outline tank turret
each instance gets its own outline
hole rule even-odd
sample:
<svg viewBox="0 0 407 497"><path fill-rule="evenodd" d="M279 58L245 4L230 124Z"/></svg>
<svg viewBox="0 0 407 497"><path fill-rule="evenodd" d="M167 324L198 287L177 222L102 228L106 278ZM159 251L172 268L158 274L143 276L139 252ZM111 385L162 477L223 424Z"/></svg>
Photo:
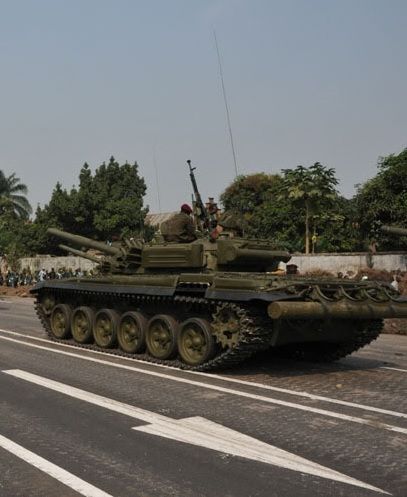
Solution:
<svg viewBox="0 0 407 497"><path fill-rule="evenodd" d="M187 268L192 271L231 271L250 272L257 271L270 272L276 270L280 262L288 262L291 257L287 251L275 251L269 240L253 240L237 238L221 238L215 241L201 238L191 243L143 243L139 240L124 239L119 246L111 246L105 243L101 242L53 228L49 228L47 232L82 248L95 248L104 254L100 258L86 253L86 251L61 244L60 248L65 251L91 260L100 264L100 272L105 273L121 273L125 274L146 273L152 273L162 270L177 270Z"/></svg>

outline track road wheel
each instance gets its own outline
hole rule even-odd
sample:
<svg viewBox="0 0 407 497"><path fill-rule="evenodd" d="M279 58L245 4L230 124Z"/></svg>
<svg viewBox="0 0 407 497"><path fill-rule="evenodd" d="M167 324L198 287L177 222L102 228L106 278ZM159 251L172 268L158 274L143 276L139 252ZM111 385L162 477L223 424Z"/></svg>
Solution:
<svg viewBox="0 0 407 497"><path fill-rule="evenodd" d="M209 322L204 319L198 318L191 318L181 323L178 339L178 347L179 353L182 359L186 364L194 366L200 365L206 362L214 356L215 350L215 342Z"/></svg>
<svg viewBox="0 0 407 497"><path fill-rule="evenodd" d="M125 352L132 354L143 352L145 348L146 340L147 319L139 312L127 312L122 315L118 326L117 337L120 348Z"/></svg>
<svg viewBox="0 0 407 497"><path fill-rule="evenodd" d="M178 322L171 316L167 315L156 315L148 321L146 337L146 343L149 354L154 357L161 359L168 359L173 357L176 355L177 347L177 341L179 326Z"/></svg>
<svg viewBox="0 0 407 497"><path fill-rule="evenodd" d="M99 347L104 348L112 348L117 342L117 332L119 320L119 316L117 312L111 309L100 309L96 314L94 318L93 327L93 334L95 342Z"/></svg>
<svg viewBox="0 0 407 497"><path fill-rule="evenodd" d="M47 293L41 297L40 303L45 315L50 316L56 304L56 302L55 297L51 294Z"/></svg>
<svg viewBox="0 0 407 497"><path fill-rule="evenodd" d="M52 333L56 338L61 339L67 338L70 334L70 327L72 315L72 310L70 306L66 304L57 304L53 309L50 318L50 324Z"/></svg>
<svg viewBox="0 0 407 497"><path fill-rule="evenodd" d="M93 338L93 333L92 331L93 327L94 311L90 307L82 306L75 309L72 316L71 327L72 335L76 342L83 344L92 342Z"/></svg>

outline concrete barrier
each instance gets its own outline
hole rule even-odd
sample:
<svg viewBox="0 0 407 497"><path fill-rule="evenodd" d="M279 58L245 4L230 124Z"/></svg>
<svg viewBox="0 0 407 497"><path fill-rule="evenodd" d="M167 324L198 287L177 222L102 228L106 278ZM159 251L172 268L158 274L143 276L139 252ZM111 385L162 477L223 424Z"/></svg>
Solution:
<svg viewBox="0 0 407 497"><path fill-rule="evenodd" d="M361 253L324 253L311 255L297 254L293 254L290 263L297 265L301 273L310 272L317 270L324 270L335 274L339 272L345 273L349 271L357 272L362 269L369 267L380 270L394 271L395 270L407 271L407 254L400 252L378 253L374 255L365 252ZM43 268L49 272L53 267L56 270L63 268L75 270L79 268L83 271L88 271L96 266L94 262L78 257L71 256L61 257L54 257L45 255L41 256L20 259L20 268L23 269L28 267L34 272Z"/></svg>
<svg viewBox="0 0 407 497"><path fill-rule="evenodd" d="M336 275L339 271L346 275L346 271L352 271L356 273L360 270L368 268L391 271L398 270L407 271L407 253L398 252L380 253L372 254L365 252L359 253L325 253L309 255L299 254L293 254L290 264L296 264L301 273L308 272L312 272L316 270L323 270L328 271Z"/></svg>
<svg viewBox="0 0 407 497"><path fill-rule="evenodd" d="M52 268L56 271L63 268L67 270L70 269L74 271L79 268L82 271L88 271L96 267L96 263L80 257L71 256L59 257L55 257L48 255L38 255L40 256L33 257L21 258L19 262L20 264L20 270L28 268L33 272L43 269L50 272Z"/></svg>

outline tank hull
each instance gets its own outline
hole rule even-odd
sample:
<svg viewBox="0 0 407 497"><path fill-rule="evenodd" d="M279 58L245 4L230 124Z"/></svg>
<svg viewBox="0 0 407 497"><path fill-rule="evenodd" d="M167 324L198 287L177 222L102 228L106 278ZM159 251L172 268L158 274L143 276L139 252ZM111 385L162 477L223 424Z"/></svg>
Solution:
<svg viewBox="0 0 407 497"><path fill-rule="evenodd" d="M354 282L346 280L270 276L264 273L199 273L116 275L39 282L31 291L36 297L36 310L50 339L179 368L206 371L231 367L260 351L270 348L285 355L314 360L335 360L356 350L374 340L379 335L384 317L403 317L407 315L407 302L387 285L374 282Z"/></svg>

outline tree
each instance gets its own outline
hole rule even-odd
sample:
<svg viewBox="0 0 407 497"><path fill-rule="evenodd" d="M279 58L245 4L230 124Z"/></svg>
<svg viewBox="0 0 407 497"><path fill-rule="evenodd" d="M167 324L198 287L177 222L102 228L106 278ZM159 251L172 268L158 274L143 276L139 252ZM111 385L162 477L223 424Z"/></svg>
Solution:
<svg viewBox="0 0 407 497"><path fill-rule="evenodd" d="M347 199L339 195L334 201L331 208L325 212L313 217L317 234L316 246L319 252L350 252L356 250L363 250L364 246L363 241L360 236L359 226L355 208L355 203L353 199Z"/></svg>
<svg viewBox="0 0 407 497"><path fill-rule="evenodd" d="M93 209L93 225L100 239L106 239L113 236L139 234L143 231L144 219L149 209L143 207L143 198L146 192L145 180L139 176L137 162L132 165L128 163L120 166L112 156L108 165L102 164L96 171L91 183L91 190L90 204Z"/></svg>
<svg viewBox="0 0 407 497"><path fill-rule="evenodd" d="M397 155L392 154L379 159L377 175L358 188L355 199L360 227L362 235L369 239L378 239L380 248L389 249L401 249L406 247L406 238L382 234L378 229L382 225L398 225L407 228L407 148Z"/></svg>
<svg viewBox="0 0 407 497"><path fill-rule="evenodd" d="M101 240L110 240L124 236L142 236L144 232L144 219L148 209L143 206L143 200L146 190L146 186L143 178L139 176L137 163L120 165L112 156L107 165L103 163L92 173L87 163L82 167L79 176L79 186L68 191L58 182L53 192L50 201L44 208L37 209L35 220L37 233L33 240L34 246L42 245L44 250L48 253L58 253L56 241L46 236L46 229L52 225L66 231Z"/></svg>
<svg viewBox="0 0 407 497"><path fill-rule="evenodd" d="M309 255L310 239L310 223L314 220L314 233L316 229L316 223L318 216L332 206L337 196L337 192L335 188L338 182L335 176L335 172L333 168L327 168L317 162L312 166L306 168L301 165L294 169L283 169L283 178L281 200L286 196L293 201L292 202L305 210L305 253Z"/></svg>
<svg viewBox="0 0 407 497"><path fill-rule="evenodd" d="M26 197L28 190L26 184L20 183L20 179L13 172L10 176L6 176L2 170L0 170L0 213L8 209L10 209L16 216L27 220L32 211L31 207Z"/></svg>
<svg viewBox="0 0 407 497"><path fill-rule="evenodd" d="M0 214L0 256L6 253L9 264L14 268L19 258L23 256L32 254L32 252L27 248L32 245L36 234L31 221L30 220L17 217L13 210L10 208Z"/></svg>
<svg viewBox="0 0 407 497"><path fill-rule="evenodd" d="M229 185L221 195L220 200L226 210L249 214L253 213L254 210L260 206L278 191L281 179L278 174L271 175L264 173L257 173L249 175L241 175L236 178L231 185Z"/></svg>
<svg viewBox="0 0 407 497"><path fill-rule="evenodd" d="M0 254L6 254L10 263L14 264L23 253L25 248L22 242L25 225L29 223L28 219L31 212L31 207L25 195L27 194L27 188L14 173L7 177L0 169Z"/></svg>
<svg viewBox="0 0 407 497"><path fill-rule="evenodd" d="M69 192L63 188L59 181L53 190L50 201L44 208L38 207L36 211L34 223L34 235L31 239L28 244L27 250L32 253L45 253L56 254L61 253L57 247L61 240L52 239L47 234L48 227L56 227L71 232L78 232L78 234L84 234L80 226L82 225L78 221L78 213L76 197L78 192L74 189Z"/></svg>
<svg viewBox="0 0 407 497"><path fill-rule="evenodd" d="M226 188L220 198L225 210L237 213L245 220L245 236L257 238L271 239L275 246L294 251L301 248L300 227L298 220L298 211L287 198L280 199L282 180L281 175L277 174L256 173L256 174L238 176L231 185Z"/></svg>

